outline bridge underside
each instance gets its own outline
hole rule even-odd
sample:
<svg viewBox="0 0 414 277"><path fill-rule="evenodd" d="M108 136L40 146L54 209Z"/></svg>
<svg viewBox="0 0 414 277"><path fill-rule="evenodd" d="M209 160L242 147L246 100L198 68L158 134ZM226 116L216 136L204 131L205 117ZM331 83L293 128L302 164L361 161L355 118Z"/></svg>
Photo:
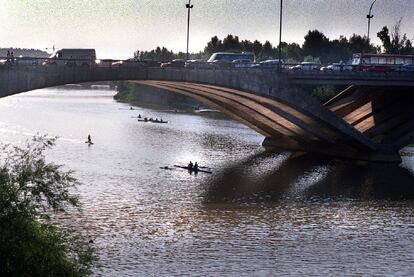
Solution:
<svg viewBox="0 0 414 277"><path fill-rule="evenodd" d="M385 162L400 162L399 149L413 141L413 119L414 95L412 91L403 89L391 92L386 89L378 90L374 88L350 87L325 105L317 108L325 109L333 115L333 119L324 121L307 110L302 109L286 101L262 96L237 90L210 85L205 85L187 82L153 81L135 81L138 83L153 86L189 96L220 110L228 115L252 128L266 137L263 143L264 146L298 151L313 152L354 159ZM337 127L337 124L346 124L356 135L351 132L346 132Z"/></svg>
<svg viewBox="0 0 414 277"><path fill-rule="evenodd" d="M338 116L383 148L386 147L400 149L410 143L414 142L414 89L410 88L386 88L351 86L340 94L329 101L324 105Z"/></svg>

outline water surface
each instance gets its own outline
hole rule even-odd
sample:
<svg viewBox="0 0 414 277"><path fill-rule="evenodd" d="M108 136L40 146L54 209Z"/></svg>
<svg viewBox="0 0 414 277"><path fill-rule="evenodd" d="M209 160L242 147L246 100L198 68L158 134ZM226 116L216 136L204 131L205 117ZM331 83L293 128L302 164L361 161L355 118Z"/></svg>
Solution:
<svg viewBox="0 0 414 277"><path fill-rule="evenodd" d="M59 217L61 224L93 240L99 251L102 266L94 271L95 276L264 276L287 275L391 275L414 276L414 157L410 148L401 165L374 164L336 160L331 158L287 152L267 152L260 146L263 137L239 123L218 117L184 113L171 113L142 108L130 111L127 105L114 102L112 98L114 91L52 88L0 99L0 141L20 144L37 133L60 136L57 146L48 153L48 159L75 170L77 176L82 183L78 188L84 210ZM159 167L187 163L191 160L211 168L214 174L192 174L180 169L164 170ZM169 124L139 123L135 117L139 114L168 120ZM88 147L84 142L89 133L95 145Z"/></svg>

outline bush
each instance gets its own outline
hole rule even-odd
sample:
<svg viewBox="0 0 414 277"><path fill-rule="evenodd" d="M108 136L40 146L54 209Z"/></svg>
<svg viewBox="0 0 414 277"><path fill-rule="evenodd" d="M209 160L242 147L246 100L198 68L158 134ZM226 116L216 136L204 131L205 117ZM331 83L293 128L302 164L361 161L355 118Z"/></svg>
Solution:
<svg viewBox="0 0 414 277"><path fill-rule="evenodd" d="M315 88L312 92L312 95L316 97L318 99L323 103L327 102L329 100L333 97L338 94L338 93L335 87L330 85L325 85L323 86L319 86Z"/></svg>
<svg viewBox="0 0 414 277"><path fill-rule="evenodd" d="M0 276L85 276L90 273L90 269L96 259L93 253L93 249L86 243L65 236L51 224L47 220L51 214L65 211L69 207L79 207L78 198L70 193L78 183L70 171L66 172L62 170L60 166L53 163L46 163L44 151L54 145L55 139L49 139L44 136L36 137L23 148L5 145L0 148Z"/></svg>

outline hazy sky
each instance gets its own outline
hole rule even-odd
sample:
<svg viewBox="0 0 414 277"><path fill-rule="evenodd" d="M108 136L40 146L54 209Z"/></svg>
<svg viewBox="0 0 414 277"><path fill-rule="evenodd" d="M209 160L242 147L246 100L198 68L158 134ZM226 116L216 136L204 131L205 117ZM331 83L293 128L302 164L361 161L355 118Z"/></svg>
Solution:
<svg viewBox="0 0 414 277"><path fill-rule="evenodd" d="M19 47L44 49L54 45L58 48L96 48L98 58L126 58L131 56L134 50L149 50L161 45L176 51L185 51L187 14L185 5L189 0L0 0L0 47ZM229 33L237 35L242 39L259 40L263 42L267 39L274 44L278 42L279 18L279 0L192 0L193 6L191 20L190 51L196 52L203 49L207 42L214 34L222 38ZM336 38L340 35L366 34L367 28L366 15L373 0L284 0L283 41L303 43L303 38L309 29L319 29L331 38ZM411 39L414 35L414 0L377 0L373 9L374 18L371 23L371 36L377 44L376 33L385 25L392 26L399 18L403 16L402 31L408 34Z"/></svg>

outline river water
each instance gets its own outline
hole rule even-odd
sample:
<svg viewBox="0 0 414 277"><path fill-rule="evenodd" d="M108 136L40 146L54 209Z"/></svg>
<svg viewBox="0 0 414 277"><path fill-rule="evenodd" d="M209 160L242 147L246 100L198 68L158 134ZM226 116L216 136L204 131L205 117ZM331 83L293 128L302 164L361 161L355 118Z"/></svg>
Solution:
<svg viewBox="0 0 414 277"><path fill-rule="evenodd" d="M115 91L54 88L35 91L0 99L0 141L20 144L37 133L60 136L56 146L48 154L48 159L76 171L76 176L82 183L78 190L83 206L82 211L60 216L59 220L65 226L93 240L100 258L100 267L94 270L94 276L218 276L333 275L383 275L414 276L414 151L410 148L401 165L369 164L287 152L266 152L260 145L263 137L237 122L210 115L176 113L139 108L130 111L128 105L115 102L112 98ZM200 173L196 176L178 168L166 170L159 167L187 164L190 160L211 168L213 174ZM134 117L139 114L152 117L161 117L170 124L141 123ZM94 145L88 147L84 142L87 134L91 134Z"/></svg>

